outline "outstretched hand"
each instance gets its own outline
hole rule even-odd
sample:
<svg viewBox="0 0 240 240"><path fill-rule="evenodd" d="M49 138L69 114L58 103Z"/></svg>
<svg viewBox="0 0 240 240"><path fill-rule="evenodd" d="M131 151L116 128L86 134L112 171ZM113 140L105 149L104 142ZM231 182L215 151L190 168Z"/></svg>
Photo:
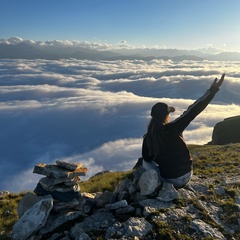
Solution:
<svg viewBox="0 0 240 240"><path fill-rule="evenodd" d="M219 88L222 84L224 80L225 74L226 73L222 74L222 75L219 81L218 80L216 77L212 85L213 86L217 88Z"/></svg>

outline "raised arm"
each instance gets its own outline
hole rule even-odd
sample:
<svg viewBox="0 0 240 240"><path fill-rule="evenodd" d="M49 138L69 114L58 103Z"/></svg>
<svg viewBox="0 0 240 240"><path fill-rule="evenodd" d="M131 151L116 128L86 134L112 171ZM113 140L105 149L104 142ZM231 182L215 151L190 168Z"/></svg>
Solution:
<svg viewBox="0 0 240 240"><path fill-rule="evenodd" d="M219 81L218 80L216 77L215 79L211 86L209 90L207 90L205 94L197 100L191 105L188 108L183 114L172 122L176 128L180 133L184 131L184 130L196 116L202 112L211 101L215 95L218 91L224 80L225 74L222 74L222 75Z"/></svg>

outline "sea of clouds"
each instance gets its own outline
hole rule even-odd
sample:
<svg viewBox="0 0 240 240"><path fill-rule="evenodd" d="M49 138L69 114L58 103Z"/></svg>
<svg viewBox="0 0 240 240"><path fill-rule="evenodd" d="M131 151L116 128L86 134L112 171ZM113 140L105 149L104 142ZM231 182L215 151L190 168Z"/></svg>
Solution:
<svg viewBox="0 0 240 240"><path fill-rule="evenodd" d="M159 101L163 101L176 108L176 112L171 115L172 120L177 117L208 89L216 77L220 78L222 72L226 73L225 81L213 101L187 128L184 135L187 144L205 144L211 141L213 128L216 123L228 117L239 115L240 111L240 73L239 62L183 61L178 62L158 60L146 61L95 61L67 59L53 61L47 60L6 60L0 60L0 183L0 190L7 190L15 192L34 189L38 181L42 176L32 173L35 163L53 163L57 160L64 160L81 163L89 169L86 179L102 170L119 171L130 170L141 155L141 142L149 121L150 110L153 104Z"/></svg>

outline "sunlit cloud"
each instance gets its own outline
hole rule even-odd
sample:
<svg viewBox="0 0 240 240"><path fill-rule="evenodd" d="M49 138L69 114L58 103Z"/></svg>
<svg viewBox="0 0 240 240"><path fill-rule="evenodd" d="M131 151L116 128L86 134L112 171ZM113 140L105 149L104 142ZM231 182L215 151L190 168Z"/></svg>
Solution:
<svg viewBox="0 0 240 240"><path fill-rule="evenodd" d="M141 155L141 142L150 118L150 110L153 104L159 101L164 102L175 107L177 111L170 115L172 120L180 115L198 98L209 88L215 77L220 77L222 73L226 71L226 79L213 101L189 126L186 130L184 136L187 143L205 144L211 140L213 128L217 122L229 117L239 115L240 111L239 103L240 81L239 62L186 61L158 60L144 61L140 60L96 61L68 59L56 60L7 60L0 60L0 129L1 149L0 189L6 189L12 191L18 191L34 188L40 176L32 176L32 170L35 164L40 162L53 163L58 159L62 159L83 163L89 170L86 177L90 177L100 171L106 170L115 171L123 171L131 169ZM22 39L14 39L18 42Z"/></svg>

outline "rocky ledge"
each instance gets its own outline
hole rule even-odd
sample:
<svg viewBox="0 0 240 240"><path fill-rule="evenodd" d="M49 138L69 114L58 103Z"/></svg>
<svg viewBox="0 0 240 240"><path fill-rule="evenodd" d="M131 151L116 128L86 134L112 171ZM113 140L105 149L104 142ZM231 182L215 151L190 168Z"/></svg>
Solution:
<svg viewBox="0 0 240 240"><path fill-rule="evenodd" d="M239 192L240 180L240 175L222 178L218 183L213 179L206 179L194 176L188 185L183 188L176 190L171 184L159 182L154 171L146 170L141 166L133 171L132 179L123 180L113 192L89 193L80 192L75 186L74 179L87 170L77 164L76 168L58 162L59 166L37 165L34 172L46 175L49 179L40 180L41 187L45 190L45 194L28 192L20 201L18 207L19 220L14 224L12 239L49 240L66 240L113 239L185 239L240 239L240 196ZM67 195L69 201L61 201L61 197L66 200L64 195L70 191L74 192L78 191L80 196ZM53 193L57 189L57 199ZM65 182L58 183L61 177ZM51 179L55 184L49 183Z"/></svg>

